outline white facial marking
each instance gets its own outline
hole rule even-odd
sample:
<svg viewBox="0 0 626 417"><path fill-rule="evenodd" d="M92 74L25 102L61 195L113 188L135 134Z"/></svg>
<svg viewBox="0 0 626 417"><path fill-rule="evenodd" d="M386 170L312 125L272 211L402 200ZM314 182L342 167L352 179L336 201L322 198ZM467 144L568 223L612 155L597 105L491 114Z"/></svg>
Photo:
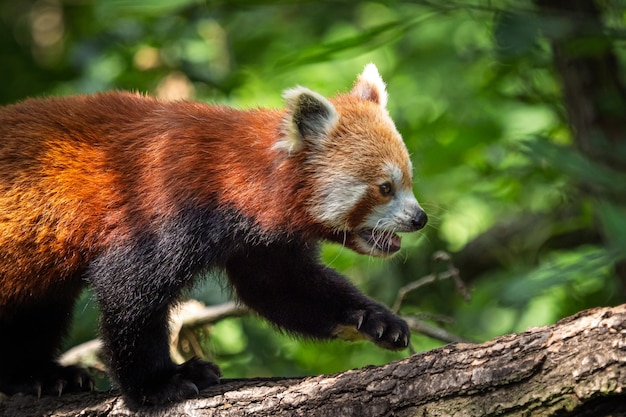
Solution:
<svg viewBox="0 0 626 417"><path fill-rule="evenodd" d="M345 227L347 216L357 203L361 201L367 191L368 185L350 175L339 172L330 173L319 182L320 188L316 195L316 199L313 209L313 211L321 223L342 231Z"/></svg>
<svg viewBox="0 0 626 417"><path fill-rule="evenodd" d="M392 162L387 162L384 166L384 170L392 182L395 188L395 195L385 204L377 206L364 221L363 227L378 229L396 232L411 231L412 221L417 211L421 208L414 195L412 189L407 189L402 187L403 179L403 172L398 165Z"/></svg>
<svg viewBox="0 0 626 417"><path fill-rule="evenodd" d="M387 203L376 207L363 223L363 227L370 228L377 228L395 232L412 231L412 221L417 211L421 208L411 189L401 189L396 191L396 195Z"/></svg>
<svg viewBox="0 0 626 417"><path fill-rule="evenodd" d="M385 171L388 172L391 179L394 184L398 185L402 183L403 177L402 171L399 166L392 162L387 162L385 165Z"/></svg>

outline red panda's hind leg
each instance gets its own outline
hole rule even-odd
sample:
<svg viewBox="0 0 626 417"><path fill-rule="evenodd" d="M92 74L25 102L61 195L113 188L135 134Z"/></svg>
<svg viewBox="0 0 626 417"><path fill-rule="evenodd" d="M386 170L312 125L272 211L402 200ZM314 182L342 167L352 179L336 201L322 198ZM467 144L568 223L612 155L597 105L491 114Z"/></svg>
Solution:
<svg viewBox="0 0 626 417"><path fill-rule="evenodd" d="M59 396L69 392L93 391L95 386L93 380L87 371L77 366L64 366L52 361L46 363L37 365L36 369L29 367L20 370L18 375L14 375L7 379L4 374L0 380L0 392L10 395L20 393L34 395L39 398L43 395Z"/></svg>
<svg viewBox="0 0 626 417"><path fill-rule="evenodd" d="M178 365L171 360L169 353L169 339L167 326L168 322L166 309L162 310L145 311L124 316L120 313L111 314L106 304L102 302L103 310L102 327L105 349L108 355L110 369L130 408L135 408L145 405L160 405L196 397L203 388L219 383L221 372L215 364L195 358ZM122 307L132 312L130 304ZM124 329L119 323L124 323Z"/></svg>
<svg viewBox="0 0 626 417"><path fill-rule="evenodd" d="M3 316L0 320L0 332L4 340L0 344L0 391L9 394L22 393L36 395L60 395L67 392L94 390L94 382L86 371L76 366L62 366L54 360L70 321L73 304L73 298L67 300L35 304Z"/></svg>
<svg viewBox="0 0 626 417"><path fill-rule="evenodd" d="M182 364L175 364L169 355L169 311L179 298L182 289L189 286L195 276L193 269L177 268L188 265L189 260L176 258L179 251L170 248L165 241L152 241L147 236L140 244L113 249L96 260L92 265L88 276L96 295L101 312L101 331L111 374L122 392L129 407L136 408L145 405L160 405L196 397L202 389L218 383L221 373L216 365L197 359L192 359ZM169 240L178 245L184 237Z"/></svg>

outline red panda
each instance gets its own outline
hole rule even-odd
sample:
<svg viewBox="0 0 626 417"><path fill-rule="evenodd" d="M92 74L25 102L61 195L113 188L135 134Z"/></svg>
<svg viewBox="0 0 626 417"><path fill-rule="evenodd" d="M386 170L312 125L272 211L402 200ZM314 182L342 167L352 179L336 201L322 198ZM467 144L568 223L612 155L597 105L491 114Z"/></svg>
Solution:
<svg viewBox="0 0 626 417"><path fill-rule="evenodd" d="M201 389L218 382L221 373L216 365L197 359L175 365L168 353L168 312L198 275L213 268L224 272L240 301L286 331L314 338L366 338L386 349L404 349L411 337L406 323L386 308L362 294L340 274L318 261L319 241L335 241L362 254L384 257L397 252L402 244L397 232L413 232L424 227L428 219L412 192L412 167L406 148L387 111L385 86L374 64L368 64L350 92L328 99L301 86L284 92L285 110L240 110L185 101L167 102L137 94L116 92L58 98L29 99L0 109L0 335L0 392L54 393L91 388L91 378L79 368L59 366L54 358L67 329L75 299L87 284L93 288L101 313L101 330L110 371L129 405L160 404L192 397Z"/></svg>

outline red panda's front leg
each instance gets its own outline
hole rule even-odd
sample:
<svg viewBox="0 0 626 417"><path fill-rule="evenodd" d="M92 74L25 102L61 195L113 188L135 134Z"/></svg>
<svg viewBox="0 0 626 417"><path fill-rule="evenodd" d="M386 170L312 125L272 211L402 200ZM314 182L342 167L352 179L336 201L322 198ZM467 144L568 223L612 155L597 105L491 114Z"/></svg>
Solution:
<svg viewBox="0 0 626 417"><path fill-rule="evenodd" d="M247 305L272 322L288 331L315 338L367 339L384 348L396 350L407 348L410 336L406 322L380 304L365 296L345 278L334 270L319 263L316 248L307 247L305 242L293 242L289 244L250 247L229 262L226 267L229 278L235 288L240 299Z"/></svg>

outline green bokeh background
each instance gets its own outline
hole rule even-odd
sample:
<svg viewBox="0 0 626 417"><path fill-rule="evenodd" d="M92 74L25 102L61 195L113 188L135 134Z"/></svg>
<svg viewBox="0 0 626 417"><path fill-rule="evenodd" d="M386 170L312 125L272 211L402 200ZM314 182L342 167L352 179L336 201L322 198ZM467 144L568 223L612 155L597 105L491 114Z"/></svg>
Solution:
<svg viewBox="0 0 626 417"><path fill-rule="evenodd" d="M2 0L0 8L0 103L7 104L29 96L65 95L115 89L135 90L165 97L179 96L244 108L282 106L281 91L299 84L329 96L349 89L366 62L375 62L389 87L389 110L410 150L415 168L415 193L431 218L427 229L404 237L402 253L390 260L370 259L335 245L324 245L323 258L371 296L391 306L401 286L447 267L431 259L438 250L450 253L472 296L467 302L451 280L438 281L409 295L399 312L405 314L443 315L449 319L443 326L450 332L475 341L550 323L588 307L621 304L626 296L625 283L613 270L626 251L626 175L590 161L573 148L558 76L554 71L545 23L529 1L458 0L447 2L407 1L328 2L252 1ZM367 343L303 341L283 333L256 317L228 319L206 330L202 343L222 368L226 377L291 376L340 371L370 364L381 364L410 354L385 352ZM97 328L97 310L92 296L87 292L77 307L76 322L66 347L93 338ZM605 24L619 60L624 68L624 1L600 2ZM211 278L196 287L193 295L210 304L226 301L231 295ZM413 334L412 347L418 351L438 346L444 342ZM580 182L595 184L594 192L580 189Z"/></svg>

